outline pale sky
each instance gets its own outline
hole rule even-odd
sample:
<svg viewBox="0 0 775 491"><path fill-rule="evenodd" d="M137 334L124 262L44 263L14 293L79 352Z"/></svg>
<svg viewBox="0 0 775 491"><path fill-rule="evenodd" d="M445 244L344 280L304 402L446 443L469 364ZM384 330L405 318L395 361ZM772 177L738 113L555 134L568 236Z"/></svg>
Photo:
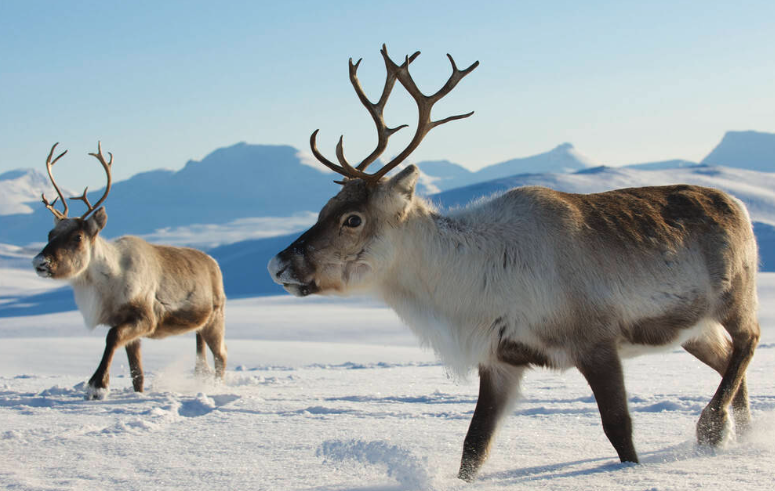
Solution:
<svg viewBox="0 0 775 491"><path fill-rule="evenodd" d="M57 172L63 184L79 191L87 183L94 189L103 185L96 161L86 156L101 139L105 150L116 154L115 180L155 168L179 169L190 159L199 160L217 148L243 141L256 144L288 144L308 153L310 133L320 127L319 148L333 160L335 143L343 133L349 161L359 161L371 151L376 141L374 125L349 84L346 60L364 58L358 75L370 99L377 100L384 84L384 65L378 50L384 42L396 61L417 50L423 53L412 65L413 76L425 93L435 92L449 77L448 52L462 68L477 60L481 65L433 109L435 119L473 110L473 117L435 128L409 160L449 159L472 169L514 158L538 154L567 141L598 164L617 165L679 158L698 161L708 154L727 130L775 131L775 1L622 1L322 1L133 1L129 2L2 0L0 4L0 171L29 167L44 169L45 155L55 141L70 152ZM386 113L389 125L415 124L415 107L398 83ZM399 153L412 135L412 127L395 135L385 156ZM80 172L87 161L94 169L85 184Z"/></svg>

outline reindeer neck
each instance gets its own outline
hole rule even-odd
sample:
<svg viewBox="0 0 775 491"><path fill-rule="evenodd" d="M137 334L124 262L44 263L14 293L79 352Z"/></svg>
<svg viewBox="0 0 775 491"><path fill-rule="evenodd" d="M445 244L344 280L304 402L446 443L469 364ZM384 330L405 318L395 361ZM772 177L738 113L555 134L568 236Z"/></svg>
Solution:
<svg viewBox="0 0 775 491"><path fill-rule="evenodd" d="M73 287L95 286L95 283L106 279L115 277L119 275L121 271L119 253L114 244L97 235L92 246L91 259L88 265L81 274L71 280Z"/></svg>
<svg viewBox="0 0 775 491"><path fill-rule="evenodd" d="M433 213L406 219L403 229L396 232L396 259L390 271L386 272L377 293L412 329L426 345L431 346L454 373L464 377L469 368L487 359L493 349L490 337L476 334L487 331L501 313L493 304L493 298L504 295L494 283L492 269L495 261L483 251L487 236L475 220L467 220L464 216L447 217Z"/></svg>
<svg viewBox="0 0 775 491"><path fill-rule="evenodd" d="M484 279L489 259L484 253L487 239L486 227L468 219L467 215L444 216L430 209L425 209L408 217L396 233L397 253L393 266L386 276L380 292L386 302L397 310L406 309L422 310L442 318L458 318L460 310L468 310L474 318L482 308L473 301L479 296L471 294L487 287Z"/></svg>

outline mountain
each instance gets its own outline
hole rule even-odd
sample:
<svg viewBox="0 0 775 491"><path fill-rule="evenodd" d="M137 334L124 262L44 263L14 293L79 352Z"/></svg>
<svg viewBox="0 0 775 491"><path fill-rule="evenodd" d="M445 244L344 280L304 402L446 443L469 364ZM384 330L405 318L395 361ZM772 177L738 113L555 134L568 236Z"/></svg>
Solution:
<svg viewBox="0 0 775 491"><path fill-rule="evenodd" d="M219 262L224 278L224 284L227 296L231 298L261 295L281 295L284 291L282 287L273 282L267 271L267 264L271 258L291 244L300 234L296 233L277 237L244 241L215 248L207 252Z"/></svg>
<svg viewBox="0 0 775 491"><path fill-rule="evenodd" d="M339 186L333 183L335 176L302 163L297 150L289 146L252 145L241 143L212 152L201 161L189 161L180 171L157 170L138 174L127 180L114 183L105 207L109 217L107 226L103 234L107 238L128 234L147 234L160 229L195 224L220 224L239 219L260 216L289 216L310 210L319 210L326 201L338 191ZM33 207L33 213L0 216L0 242L21 245L44 240L53 220L50 212L41 205ZM79 202L71 205L71 215L78 216L83 212ZM104 190L89 192L90 202L95 202Z"/></svg>
<svg viewBox="0 0 775 491"><path fill-rule="evenodd" d="M593 161L576 150L571 143L563 143L550 151L532 156L514 159L484 167L476 172L472 172L461 166L447 161L431 161L421 162L417 165L423 173L432 178L430 182L439 192L479 182L483 182L513 175L534 173L563 173L581 170L595 165Z"/></svg>
<svg viewBox="0 0 775 491"><path fill-rule="evenodd" d="M312 166L303 163L304 156L290 146L254 145L239 143L213 152L200 161L189 161L180 171L158 170L140 173L127 180L114 183L105 207L108 214L108 225L103 233L106 239L127 234L141 235L198 224L223 224L235 220L256 217L289 217L303 212L318 211L340 188L333 182L338 176L326 172L322 165ZM564 171L586 167L589 161L578 154L570 144L563 144L551 151L531 157L510 160L472 172L461 166L447 161L423 162L419 164L423 174L418 185L418 192L427 195L477 182L521 172ZM52 195L46 174L33 170L7 172L10 192L2 194L10 214L0 217L0 243L23 245L44 240L53 220L49 212L41 205L28 202L39 201L40 190L45 189ZM81 203L71 203L71 215L78 216L83 210ZM102 193L102 189L88 193L91 202L95 202ZM209 243L219 242L216 236Z"/></svg>
<svg viewBox="0 0 775 491"><path fill-rule="evenodd" d="M444 190L450 189L475 182L475 173L460 165L446 160L440 161L424 161L416 164L425 178L421 181L427 190L424 194L434 194Z"/></svg>
<svg viewBox="0 0 775 491"><path fill-rule="evenodd" d="M45 193L47 198L52 201L57 195L47 175L40 171L32 169L17 169L0 174L0 216L16 214L28 214L33 212L34 208L41 206L41 194ZM71 195L70 191L63 189L63 193ZM31 206L34 201L38 203Z"/></svg>
<svg viewBox="0 0 775 491"><path fill-rule="evenodd" d="M304 154L289 146L254 145L240 143L216 150L200 161L189 161L180 171L158 170L138 174L127 180L115 183L106 205L109 218L104 234L107 239L126 234L144 235L151 240L163 242L172 234L184 238L190 228L212 228L212 234L201 246L234 242L236 234L225 234L232 222L257 217L271 217L298 222L299 213L316 213L340 187L332 182L339 177L325 170L322 165L308 165ZM548 152L498 163L473 172L458 164L448 161L429 161L417 163L422 173L418 186L418 194L429 195L514 176L539 175L533 178L521 178L517 181L532 180L560 187L566 175L587 176L591 187L601 170L567 142ZM0 175L0 207L3 203L10 214L0 215L0 242L22 246L43 241L52 223L52 216L39 202L40 191L45 188L52 197L47 178L42 172L23 170ZM731 159L741 165L757 166L771 157L775 135L751 132L729 132L706 160L715 155L742 155ZM703 166L684 160L635 164L620 169L673 172L680 177L685 169L703 172ZM81 212L80 203L73 203L71 213L77 217ZM616 179L616 170L605 168L607 178ZM102 191L89 193L93 203Z"/></svg>
<svg viewBox="0 0 775 491"><path fill-rule="evenodd" d="M593 162L576 150L572 144L564 143L548 152L529 157L510 160L502 163L489 166L479 170L476 174L478 180L487 181L513 175L531 173L562 173L571 172L594 166Z"/></svg>
<svg viewBox="0 0 775 491"><path fill-rule="evenodd" d="M775 172L775 134L752 131L729 131L724 136L722 140L701 163L711 165L719 165L729 167L756 170L764 172Z"/></svg>

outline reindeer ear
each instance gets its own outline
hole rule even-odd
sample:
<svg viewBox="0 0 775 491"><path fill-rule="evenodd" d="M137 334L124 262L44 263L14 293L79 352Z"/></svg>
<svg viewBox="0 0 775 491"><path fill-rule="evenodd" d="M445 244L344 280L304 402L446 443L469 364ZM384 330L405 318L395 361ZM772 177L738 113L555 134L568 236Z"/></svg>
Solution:
<svg viewBox="0 0 775 491"><path fill-rule="evenodd" d="M393 190L405 196L407 200L411 200L414 194L416 184L420 174L419 169L414 165L410 165L404 169L399 173L389 180L388 186Z"/></svg>
<svg viewBox="0 0 775 491"><path fill-rule="evenodd" d="M105 226L107 222L107 214L103 206L93 213L91 217L86 220L87 230L91 235L95 235L101 231Z"/></svg>

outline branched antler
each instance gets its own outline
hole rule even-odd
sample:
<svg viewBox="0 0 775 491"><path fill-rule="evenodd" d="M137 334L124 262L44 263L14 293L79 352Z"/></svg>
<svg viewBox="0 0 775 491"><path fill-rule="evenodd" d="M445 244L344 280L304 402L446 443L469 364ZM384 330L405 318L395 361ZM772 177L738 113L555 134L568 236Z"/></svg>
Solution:
<svg viewBox="0 0 775 491"><path fill-rule="evenodd" d="M67 217L68 213L68 205L60 189L54 179L52 172L53 165L62 157L67 153L67 150L58 155L53 161L51 159L58 144L58 142L52 146L46 161L46 166L49 177L58 195L50 204L45 196L45 192L41 194L42 201L48 210L49 209L57 219L63 219ZM63 213L53 207L59 199L63 204L64 208Z"/></svg>
<svg viewBox="0 0 775 491"><path fill-rule="evenodd" d="M417 147L428 132L435 127L450 121L470 117L474 112L452 116L436 121L431 121L431 110L434 104L450 92L461 80L478 66L478 61L462 71L458 69L451 55L447 54L452 66L452 74L444 86L431 96L426 96L418 89L409 72L409 64L419 56L419 51L407 57L399 67L388 56L384 43L381 52L385 62L387 75L382 95L377 103L371 103L364 93L357 77L357 70L361 60L354 64L349 60L350 80L360 100L369 112L377 127L378 139L377 148L356 167L351 166L345 158L343 148L343 137L340 138L336 148L337 159L341 165L335 164L323 156L316 147L317 130L311 134L310 143L312 152L319 161L334 171L351 179L359 178L371 182L376 182L398 165ZM364 173L365 169L383 153L386 148L390 136L407 125L401 125L395 128L390 128L385 124L383 114L385 105L396 80L403 85L418 105L418 124L414 137L406 148L397 156L374 174Z"/></svg>
<svg viewBox="0 0 775 491"><path fill-rule="evenodd" d="M98 153L90 153L88 154L98 159L106 173L107 177L107 182L104 194L94 205L91 205L87 197L88 185L84 190L83 195L69 198L72 200L78 200L84 202L88 210L79 218L84 219L101 205L106 199L110 191L112 183L112 176L111 171L113 160L113 156L111 152L108 152L110 160L106 162L101 149L101 142L98 141Z"/></svg>
<svg viewBox="0 0 775 491"><path fill-rule="evenodd" d="M52 161L51 159L58 143L55 143L52 147L46 161L46 165L49 177L58 195L50 204L43 193L41 196L42 200L47 209L51 211L57 219L64 219L68 217L68 207L67 202L54 179L52 172L52 167L67 151L63 152ZM101 149L101 142L98 142L98 153L88 153L100 161L107 175L107 183L105 192L101 198L92 206L87 197L88 185L81 196L73 197L69 199L82 201L86 204L87 210L79 219L84 219L104 202L110 190L112 182L111 169L113 161L113 155L109 151L110 161L106 162ZM64 208L63 213L53 207L59 199L63 204Z"/></svg>

